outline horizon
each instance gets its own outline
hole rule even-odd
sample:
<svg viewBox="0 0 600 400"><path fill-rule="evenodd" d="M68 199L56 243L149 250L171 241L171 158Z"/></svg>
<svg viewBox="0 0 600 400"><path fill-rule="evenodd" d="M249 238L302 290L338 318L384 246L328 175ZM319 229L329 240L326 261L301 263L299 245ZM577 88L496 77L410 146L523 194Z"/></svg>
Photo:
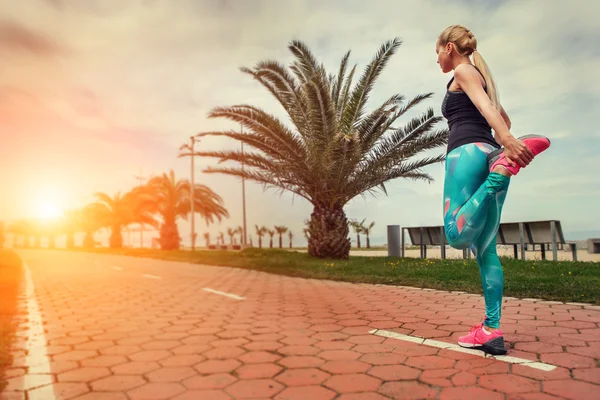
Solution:
<svg viewBox="0 0 600 400"><path fill-rule="evenodd" d="M432 91L433 97L415 108L418 114L431 107L439 117L442 97L451 74L442 74L435 60L435 39L448 24L463 23L476 34L479 50L487 62L498 85L502 103L512 121L514 135L543 134L551 138L553 146L512 180L501 221L560 220L565 232L600 232L600 213L596 212L600 191L599 162L595 152L600 148L600 136L595 123L595 105L600 99L600 85L595 77L600 58L594 39L600 31L587 2L574 2L567 6L533 1L492 1L482 4L469 0L462 0L451 6L436 0L417 3L383 1L372 7L358 2L334 2L328 5L307 1L283 5L265 1L253 3L225 1L171 3L146 0L128 3L90 1L76 5L57 0L38 0L22 4L0 5L0 53L5 61L0 76L0 129L3 145L0 149L1 186L8 195L0 199L0 221L58 217L63 210L81 207L92 201L93 192L123 193L140 184L136 176L160 175L173 169L178 179L189 179L189 158L177 158L178 148L196 133L216 129L239 129L234 124L206 118L213 107L247 103L261 107L289 123L282 109L265 89L238 70L270 58L286 64L292 59L286 45L293 39L304 41L332 73L346 51L351 50L351 62L361 72L383 42L399 36L403 42L374 87L368 108L376 107L393 92L409 97ZM386 225L442 225L443 163L424 169L436 179L432 184L398 179L387 183L388 194L358 196L345 207L347 218L376 222L371 239L385 237ZM287 225L294 231L297 243L305 243L301 228L313 209L307 201L287 193L276 195L273 189L263 193L261 185L246 180L247 232L253 233L254 225ZM208 166L217 166L217 159L196 158L196 182L205 184L222 197L231 217L207 228L200 217L196 216L197 245L203 245L201 232L215 232L242 224L241 186L238 179L201 172ZM213 150L237 148L237 141L217 138L203 138L199 148ZM189 224L180 218L178 225L182 243L189 243ZM398 121L405 124L412 114ZM445 128L445 120L435 127Z"/></svg>

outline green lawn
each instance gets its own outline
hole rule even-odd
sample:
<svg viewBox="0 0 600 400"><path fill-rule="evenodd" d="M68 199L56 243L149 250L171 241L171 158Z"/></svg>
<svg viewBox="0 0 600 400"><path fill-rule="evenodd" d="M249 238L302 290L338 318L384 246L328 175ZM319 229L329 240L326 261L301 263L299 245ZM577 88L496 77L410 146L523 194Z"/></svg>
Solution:
<svg viewBox="0 0 600 400"><path fill-rule="evenodd" d="M94 252L146 257L210 265L227 266L264 271L271 273L298 277L356 282L385 284L470 292L478 294L482 293L479 271L475 260L451 260L406 258L398 259L385 257L351 256L348 261L313 259L305 253L274 249L247 249L241 252L215 251L165 251L145 249L124 249L120 250L98 249ZM539 298L558 301L600 304L600 263L559 261L522 261L509 258L502 258L505 276L505 296L524 298Z"/></svg>
<svg viewBox="0 0 600 400"><path fill-rule="evenodd" d="M22 281L23 273L20 259L16 253L10 250L0 249L0 393L4 388L7 382L4 378L4 370L12 364L11 349L11 344L14 338L15 325L14 318L17 312L17 298L20 282Z"/></svg>

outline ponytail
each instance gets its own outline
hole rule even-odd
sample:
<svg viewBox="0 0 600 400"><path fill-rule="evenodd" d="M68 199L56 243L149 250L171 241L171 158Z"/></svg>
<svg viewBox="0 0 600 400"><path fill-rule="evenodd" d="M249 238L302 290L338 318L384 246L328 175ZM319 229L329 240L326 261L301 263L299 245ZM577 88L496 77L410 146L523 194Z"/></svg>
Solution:
<svg viewBox="0 0 600 400"><path fill-rule="evenodd" d="M493 106L500 111L501 107L497 90L496 86L491 73L485 61L481 55L476 49L472 53L474 66L475 65L482 74L485 80L487 88L487 94L490 99Z"/></svg>

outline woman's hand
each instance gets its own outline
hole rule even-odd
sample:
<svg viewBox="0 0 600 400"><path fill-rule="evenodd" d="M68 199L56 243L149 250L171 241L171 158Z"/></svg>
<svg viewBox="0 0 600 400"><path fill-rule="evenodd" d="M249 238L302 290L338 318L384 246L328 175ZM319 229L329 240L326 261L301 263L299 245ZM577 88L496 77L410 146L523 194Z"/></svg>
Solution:
<svg viewBox="0 0 600 400"><path fill-rule="evenodd" d="M535 156L531 150L521 141L511 136L504 141L504 154L508 162L511 166L515 166L515 163L521 167L525 167L532 161Z"/></svg>

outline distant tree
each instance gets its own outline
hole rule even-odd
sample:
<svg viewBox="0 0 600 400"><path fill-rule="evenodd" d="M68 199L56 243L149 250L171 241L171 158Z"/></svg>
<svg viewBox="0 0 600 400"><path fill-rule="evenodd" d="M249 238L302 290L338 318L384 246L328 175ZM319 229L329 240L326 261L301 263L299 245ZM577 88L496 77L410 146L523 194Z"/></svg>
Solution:
<svg viewBox="0 0 600 400"><path fill-rule="evenodd" d="M270 248L273 248L273 238L276 232L275 230L268 229L267 232L270 236Z"/></svg>
<svg viewBox="0 0 600 400"><path fill-rule="evenodd" d="M288 228L284 226L274 226L274 228L277 233L279 237L279 248L283 248L282 235L288 231Z"/></svg>

